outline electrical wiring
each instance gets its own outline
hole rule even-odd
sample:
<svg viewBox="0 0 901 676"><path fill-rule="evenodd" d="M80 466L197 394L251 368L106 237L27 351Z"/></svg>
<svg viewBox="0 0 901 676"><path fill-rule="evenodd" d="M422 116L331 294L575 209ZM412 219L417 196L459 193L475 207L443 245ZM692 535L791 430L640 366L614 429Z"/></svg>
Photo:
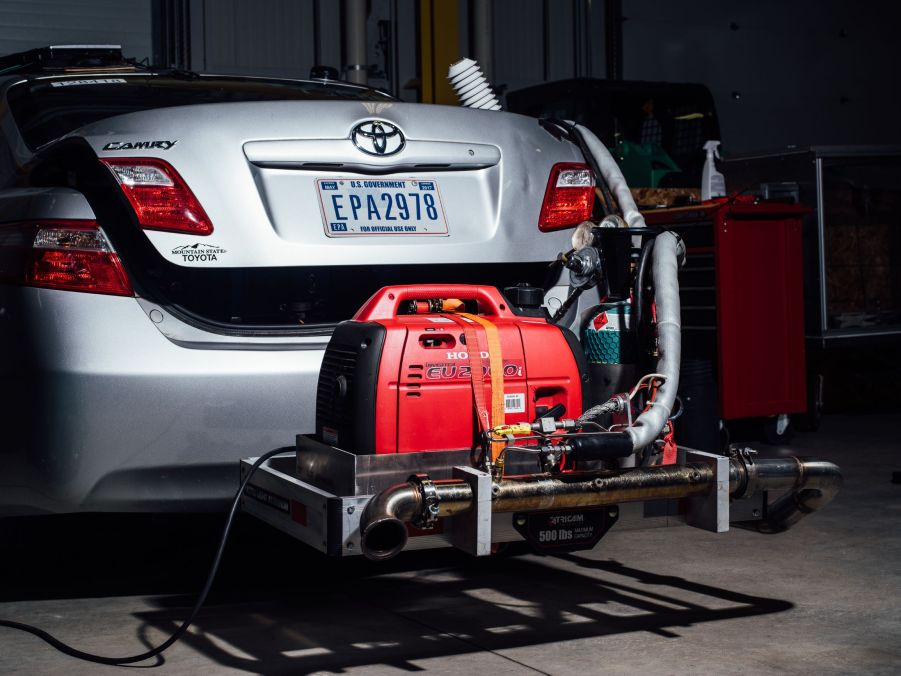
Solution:
<svg viewBox="0 0 901 676"><path fill-rule="evenodd" d="M230 532L240 503L240 499L251 478L263 463L276 455L293 450L293 448L283 447L265 453L256 460L241 483L232 503L214 559L204 585L187 619L160 645L137 655L114 657L99 655L82 651L67 644L40 628L28 624L0 618L0 626L27 632L43 640L61 652L72 657L93 663L111 665L127 665L145 661L161 654L182 638L192 624L207 598L219 568Z"/></svg>
<svg viewBox="0 0 901 676"><path fill-rule="evenodd" d="M535 440L548 441L556 439L560 439L582 437L597 436L610 433L610 429L605 431L595 432L571 432L542 435L535 434L514 437L517 441L530 440ZM493 441L501 441L505 439L496 439Z"/></svg>
<svg viewBox="0 0 901 676"><path fill-rule="evenodd" d="M646 381L653 379L661 380L665 382L667 378L666 374L655 373L651 373L644 376L638 381L629 394L629 400L631 401L639 390L642 385Z"/></svg>

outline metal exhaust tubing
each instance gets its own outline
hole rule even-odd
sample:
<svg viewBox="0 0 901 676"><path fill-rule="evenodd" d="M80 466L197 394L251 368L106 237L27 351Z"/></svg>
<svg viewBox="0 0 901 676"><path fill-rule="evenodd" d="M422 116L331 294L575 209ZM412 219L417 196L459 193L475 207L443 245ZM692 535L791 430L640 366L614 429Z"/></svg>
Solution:
<svg viewBox="0 0 901 676"><path fill-rule="evenodd" d="M367 557L373 560L386 560L394 557L405 547L408 537L406 524L412 521L421 510L423 502L421 493L414 483L408 482L390 487L373 497L366 506L361 516L360 529L362 550Z"/></svg>
<svg viewBox="0 0 901 676"><path fill-rule="evenodd" d="M768 505L763 520L749 523L764 533L777 533L785 531L806 516L820 509L833 499L841 487L843 479L840 469L834 463L814 458L801 458L795 457L756 459L740 456L730 464L730 495L734 498L746 498L760 491L785 489L785 493L773 503Z"/></svg>
<svg viewBox="0 0 901 676"><path fill-rule="evenodd" d="M508 477L492 486L492 512L497 513L608 505L656 499L677 499L706 494L716 485L714 473L709 464L692 464L593 472L576 472L558 475L538 474ZM784 490L785 494L769 506L763 519L754 523L760 532L775 533L785 531L805 516L823 507L837 494L842 482L841 470L833 463L811 458L779 458L755 459L745 455L737 455L730 460L730 498L735 499L748 498L758 492ZM387 560L399 554L407 543L407 524L423 520L427 502L433 505L432 516L443 518L465 512L472 507L474 496L469 483L456 480L428 482L432 492L428 500L423 493L423 481L412 479L391 487L372 498L360 516L361 550L371 560Z"/></svg>

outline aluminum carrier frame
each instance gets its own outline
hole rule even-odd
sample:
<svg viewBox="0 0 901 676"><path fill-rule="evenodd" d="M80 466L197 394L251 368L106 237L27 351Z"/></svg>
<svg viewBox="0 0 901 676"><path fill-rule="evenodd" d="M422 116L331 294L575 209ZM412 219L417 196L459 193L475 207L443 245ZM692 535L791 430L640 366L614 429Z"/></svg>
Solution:
<svg viewBox="0 0 901 676"><path fill-rule="evenodd" d="M548 553L593 548L614 524L626 529L680 525L685 524L715 532L727 532L731 521L766 532L779 532L830 501L841 485L841 474L833 463L795 458L756 458L753 451L741 449L726 457L680 447L678 465L580 473L596 490L594 498L576 506L531 509L528 505L503 511L492 508L505 498L499 494L500 484L515 483L516 478L550 478L541 474L525 474L494 483L489 475L469 466L469 451L448 451L378 455L356 455L324 444L306 436L298 434L296 450L288 449L263 464L251 479L242 498L241 509L325 554L350 557L365 553L371 559L391 558L402 549L412 550L454 547L477 556L490 555L498 544L527 540L536 550ZM380 549L370 541L367 552L360 523L369 502L424 473L438 486L468 484L472 493L467 508L450 517L438 519L430 530L407 525L409 540ZM242 480L257 458L241 460ZM784 493L778 500L769 501L768 492L775 490ZM510 473L529 469L511 462Z"/></svg>
<svg viewBox="0 0 901 676"><path fill-rule="evenodd" d="M680 463L669 469L702 466L709 467L713 480L700 495L683 499L653 499L627 503L545 510L492 511L492 481L489 475L471 467L468 451L444 451L383 455L358 455L326 445L302 434L297 436L296 450L288 449L263 464L252 478L242 498L241 509L325 554L350 557L364 553L361 538L361 517L368 503L378 494L417 475L427 474L434 481L463 479L473 488L473 507L455 516L438 520L433 529L420 529L410 525L406 550L432 549L452 546L479 557L492 553L492 545L530 540L541 552L592 548L615 523L621 528L655 527L686 524L719 533L728 530L730 521L760 520L766 512L766 493L760 492L730 509L730 458L680 447ZM508 472L529 475L535 461L509 461ZM242 480L257 458L248 457L240 462ZM552 519L543 530L541 516L561 516L575 515L577 519Z"/></svg>

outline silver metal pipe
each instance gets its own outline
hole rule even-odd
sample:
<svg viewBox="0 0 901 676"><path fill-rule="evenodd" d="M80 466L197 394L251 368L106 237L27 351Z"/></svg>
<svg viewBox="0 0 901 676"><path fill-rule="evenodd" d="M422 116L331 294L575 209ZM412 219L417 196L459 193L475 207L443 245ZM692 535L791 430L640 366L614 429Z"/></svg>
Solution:
<svg viewBox="0 0 901 676"><path fill-rule="evenodd" d="M652 255L652 265L657 313L658 348L660 353L656 371L666 376L666 382L658 389L658 395L651 407L639 416L634 425L625 430L633 439L633 448L637 451L647 446L655 440L663 428L673 408L678 387L681 349L681 327L678 268L685 255L684 243L674 233L666 232L656 238ZM618 164L604 144L592 131L578 124L577 128L608 186L616 199L625 221L631 227L644 227L645 223Z"/></svg>
<svg viewBox="0 0 901 676"><path fill-rule="evenodd" d="M679 237L669 231L656 236L652 253L652 269L657 317L657 342L659 355L656 369L666 380L660 385L654 403L636 419L633 425L624 430L632 437L633 449L637 451L653 443L663 428L672 412L679 384L681 351L681 316L678 277L679 261L684 257L684 245Z"/></svg>
<svg viewBox="0 0 901 676"><path fill-rule="evenodd" d="M753 524L759 531L765 533L777 533L785 531L807 515L822 508L833 499L841 487L843 480L840 468L833 463L813 458L799 458L795 457L758 459L745 456L732 461L730 468L730 481L731 493L734 498L749 497L756 492L786 490L783 495L767 507L764 519Z"/></svg>
<svg viewBox="0 0 901 676"><path fill-rule="evenodd" d="M617 202L625 220L629 227L646 227L644 218L637 206L620 167L603 142L589 129L582 125L576 125L589 151L594 158L602 174L603 180L607 183Z"/></svg>
<svg viewBox="0 0 901 676"><path fill-rule="evenodd" d="M366 506L361 516L360 527L362 552L371 560L383 560L393 558L405 547L408 538L406 523L411 522L422 509L423 501L419 487L409 482L390 487L373 497Z"/></svg>
<svg viewBox="0 0 901 676"><path fill-rule="evenodd" d="M653 499L682 498L706 493L715 480L710 465L698 464L689 464L682 466L668 466L600 472L578 472L556 475L530 475L506 478L494 484L492 491L492 511L496 513L609 505ZM439 503L439 516L443 512Z"/></svg>
<svg viewBox="0 0 901 676"><path fill-rule="evenodd" d="M498 513L606 505L657 499L676 499L705 494L714 488L716 480L710 464L691 464L677 466L664 466L623 470L567 473L558 475L539 474L507 477L492 486L492 512ZM761 491L787 491L767 509L765 517L755 524L761 532L772 533L784 531L805 516L821 508L835 496L842 483L841 471L834 463L810 458L755 459L747 455L738 455L730 461L730 496L734 499L747 498ZM392 558L404 548L407 540L406 524L424 516L426 501L422 493L422 482L409 481L387 489L373 498L364 509L360 524L362 550L369 559L382 560ZM453 516L471 509L475 498L471 486L464 480L432 481L437 498L437 518Z"/></svg>

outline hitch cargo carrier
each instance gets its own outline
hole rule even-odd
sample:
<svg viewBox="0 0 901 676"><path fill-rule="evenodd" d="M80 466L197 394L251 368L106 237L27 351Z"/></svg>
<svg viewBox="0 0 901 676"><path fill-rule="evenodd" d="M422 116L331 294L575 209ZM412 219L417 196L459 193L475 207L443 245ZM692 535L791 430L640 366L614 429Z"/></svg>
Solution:
<svg viewBox="0 0 901 676"><path fill-rule="evenodd" d="M758 458L745 449L727 457L680 447L676 465L579 472L564 476L530 472L535 460L528 458L508 465L509 476L494 482L487 473L472 468L468 450L379 455L356 455L298 434L295 447L266 461L251 479L241 500L241 509L331 557L363 554L373 559L388 559L401 551L453 547L478 556L491 554L503 543L528 541L536 551L548 553L593 548L615 523L622 529L686 524L715 532L727 531L731 522L751 523L764 532L779 532L828 501L839 488L842 477L833 463L799 458ZM410 510L403 505L404 494L422 496ZM378 513L387 502L397 513L384 520ZM241 460L242 480L257 458ZM768 492L775 490L785 493L777 501L768 501ZM423 522L423 512L430 512L434 517Z"/></svg>

